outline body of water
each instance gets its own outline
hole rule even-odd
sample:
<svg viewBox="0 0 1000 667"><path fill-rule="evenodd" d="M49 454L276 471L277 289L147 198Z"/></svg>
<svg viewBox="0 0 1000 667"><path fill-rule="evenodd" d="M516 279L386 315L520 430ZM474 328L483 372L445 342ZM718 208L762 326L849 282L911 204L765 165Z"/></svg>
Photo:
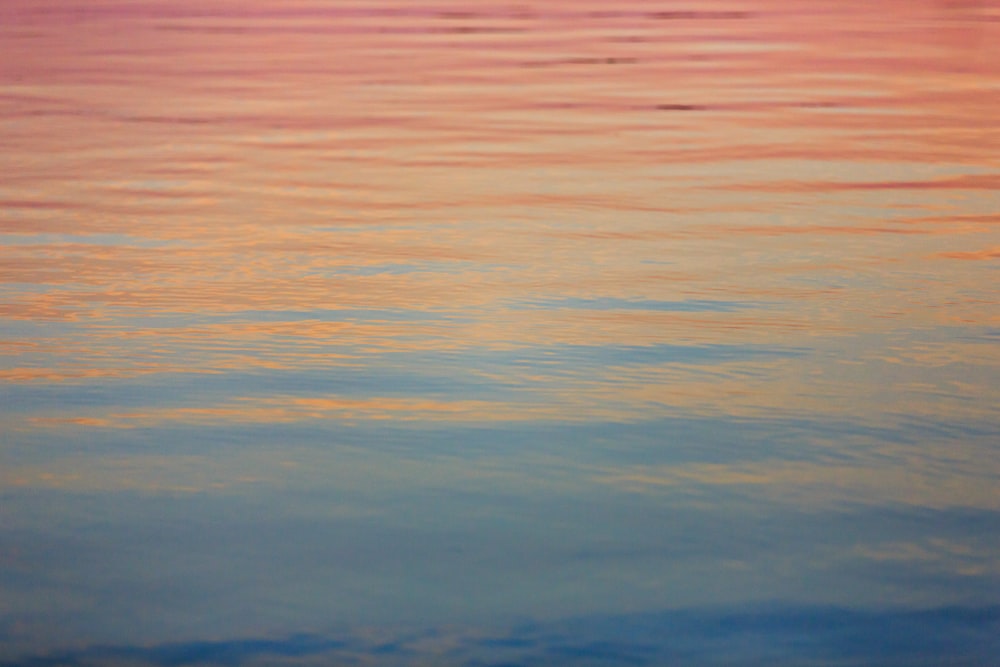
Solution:
<svg viewBox="0 0 1000 667"><path fill-rule="evenodd" d="M996 1L534 1L3 0L0 24L0 666L185 665L989 665L1000 655L1000 8Z"/></svg>

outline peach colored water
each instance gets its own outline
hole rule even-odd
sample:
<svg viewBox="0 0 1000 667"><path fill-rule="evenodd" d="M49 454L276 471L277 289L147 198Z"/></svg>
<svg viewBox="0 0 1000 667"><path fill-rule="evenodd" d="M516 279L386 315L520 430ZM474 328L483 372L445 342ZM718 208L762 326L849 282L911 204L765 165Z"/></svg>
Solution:
<svg viewBox="0 0 1000 667"><path fill-rule="evenodd" d="M800 0L548 2L2 0L0 4L0 665L555 665L988 664L1000 650L1000 302L1000 3L994 0L882 2Z"/></svg>

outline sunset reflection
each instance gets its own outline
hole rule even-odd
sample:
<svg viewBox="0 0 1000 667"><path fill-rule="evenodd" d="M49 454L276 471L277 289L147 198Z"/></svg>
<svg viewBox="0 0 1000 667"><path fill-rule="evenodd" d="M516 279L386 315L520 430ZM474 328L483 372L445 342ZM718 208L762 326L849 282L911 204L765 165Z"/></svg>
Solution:
<svg viewBox="0 0 1000 667"><path fill-rule="evenodd" d="M1000 4L994 0L818 3L805 0L493 3L295 0L117 1L6 0L0 11L0 561L0 665L627 664L989 664L1000 648L1000 531L995 444L1000 438L1000 309L995 288L1000 246Z"/></svg>

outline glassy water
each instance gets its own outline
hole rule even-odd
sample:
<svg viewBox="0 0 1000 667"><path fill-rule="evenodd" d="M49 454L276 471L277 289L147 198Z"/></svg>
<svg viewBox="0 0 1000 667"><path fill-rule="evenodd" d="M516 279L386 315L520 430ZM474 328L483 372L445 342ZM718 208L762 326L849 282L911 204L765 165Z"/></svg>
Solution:
<svg viewBox="0 0 1000 667"><path fill-rule="evenodd" d="M994 1L527 1L523 2L4 0L0 15L0 665L835 665L990 664L1000 652L1000 303L1000 4Z"/></svg>

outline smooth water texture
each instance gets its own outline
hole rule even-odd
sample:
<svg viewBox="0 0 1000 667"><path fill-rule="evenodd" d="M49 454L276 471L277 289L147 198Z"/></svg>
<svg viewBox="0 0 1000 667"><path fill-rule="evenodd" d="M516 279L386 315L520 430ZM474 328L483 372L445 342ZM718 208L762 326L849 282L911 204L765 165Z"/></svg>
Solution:
<svg viewBox="0 0 1000 667"><path fill-rule="evenodd" d="M0 665L988 665L1000 654L1000 2L943 0L551 1L3 0L0 16Z"/></svg>

